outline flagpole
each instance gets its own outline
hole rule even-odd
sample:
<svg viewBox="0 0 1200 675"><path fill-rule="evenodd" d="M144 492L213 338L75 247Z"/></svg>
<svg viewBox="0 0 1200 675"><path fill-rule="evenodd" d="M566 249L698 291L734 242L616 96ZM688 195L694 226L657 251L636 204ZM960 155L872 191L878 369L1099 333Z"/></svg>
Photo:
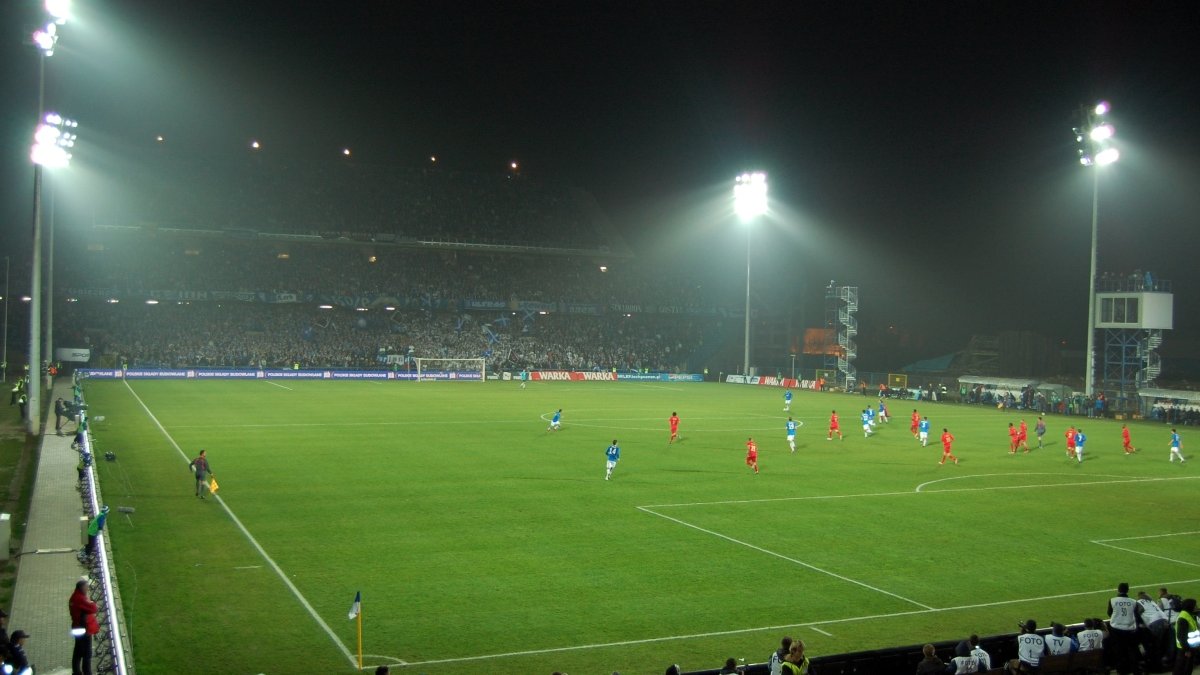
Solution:
<svg viewBox="0 0 1200 675"><path fill-rule="evenodd" d="M363 661L362 638L362 612L360 608L357 618L358 640L358 667L361 672L363 669Z"/></svg>

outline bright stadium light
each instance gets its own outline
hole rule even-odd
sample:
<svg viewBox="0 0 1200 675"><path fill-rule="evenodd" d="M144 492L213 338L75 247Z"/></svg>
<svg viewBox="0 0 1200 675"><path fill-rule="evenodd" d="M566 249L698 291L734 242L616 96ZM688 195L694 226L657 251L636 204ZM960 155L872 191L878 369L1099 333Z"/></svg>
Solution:
<svg viewBox="0 0 1200 675"><path fill-rule="evenodd" d="M55 23L61 25L66 23L71 17L71 0L46 0L44 7L48 15L53 19Z"/></svg>
<svg viewBox="0 0 1200 675"><path fill-rule="evenodd" d="M768 202L768 187L765 173L759 172L745 173L737 177L734 190L735 200L735 209L742 222L749 222L755 218L766 213Z"/></svg>
<svg viewBox="0 0 1200 675"><path fill-rule="evenodd" d="M1095 341L1097 264L1100 167L1112 164L1119 159L1119 150L1111 145L1115 135L1115 126L1101 118L1112 110L1108 102L1102 101L1083 111L1084 125L1073 130L1080 145L1078 152L1080 164L1093 170L1093 192L1091 222L1091 247L1090 256L1085 378L1084 394L1090 397L1095 395L1095 374L1096 366Z"/></svg>
<svg viewBox="0 0 1200 675"><path fill-rule="evenodd" d="M761 172L742 173L735 179L734 194L734 209L743 223L749 224L758 217L766 213L768 209L768 190L766 173ZM744 353L743 374L749 375L750 360L751 268L751 228L747 227L746 301L745 306Z"/></svg>
<svg viewBox="0 0 1200 675"><path fill-rule="evenodd" d="M1102 141L1107 140L1113 137L1115 131L1112 125L1105 123L1092 128L1089 133L1089 136L1092 141Z"/></svg>
<svg viewBox="0 0 1200 675"><path fill-rule="evenodd" d="M34 45L47 57L52 56L58 39L57 32L57 24L53 23L49 23L44 27L34 32L32 38Z"/></svg>
<svg viewBox="0 0 1200 675"><path fill-rule="evenodd" d="M1110 147L1103 150L1096 154L1094 161L1097 166L1104 166L1116 162L1119 158L1119 151L1115 148Z"/></svg>

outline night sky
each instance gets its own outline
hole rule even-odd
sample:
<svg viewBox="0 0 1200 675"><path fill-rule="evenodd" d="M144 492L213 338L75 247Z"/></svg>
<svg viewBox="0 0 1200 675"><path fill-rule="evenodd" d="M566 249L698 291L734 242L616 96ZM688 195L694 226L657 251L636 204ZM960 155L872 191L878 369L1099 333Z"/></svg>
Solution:
<svg viewBox="0 0 1200 675"><path fill-rule="evenodd" d="M820 290L831 279L861 287L863 330L888 327L920 337L922 357L962 348L971 334L1028 329L1081 348L1085 331L1092 186L1090 171L1077 164L1074 134L1082 107L1110 100L1123 161L1103 170L1100 191L1100 272L1149 269L1175 284L1176 344L1200 337L1194 309L1200 296L1196 227L1200 190L1200 77L1200 2L543 2L469 3L361 2L76 2L78 19L64 28L59 50L47 65L47 105L81 120L77 164L164 136L179 152L238 153L255 137L270 152L306 157L331 156L348 146L359 160L419 166L435 153L446 167L499 172L512 159L531 177L554 177L588 189L646 265L669 259L714 271L713 283L744 285L746 232L729 213L732 178L748 168L770 173L773 215L751 231L761 302L801 304L811 324L820 323ZM1 10L3 88L3 249L16 253L28 245L32 177L27 144L36 115L37 52L27 36L41 19L37 2L9 0Z"/></svg>

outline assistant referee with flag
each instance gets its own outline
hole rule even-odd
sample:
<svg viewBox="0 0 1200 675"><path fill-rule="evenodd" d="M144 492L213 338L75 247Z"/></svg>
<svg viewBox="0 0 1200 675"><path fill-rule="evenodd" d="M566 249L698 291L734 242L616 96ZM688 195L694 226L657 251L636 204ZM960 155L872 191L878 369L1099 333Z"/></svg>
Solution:
<svg viewBox="0 0 1200 675"><path fill-rule="evenodd" d="M210 465L206 456L206 450L201 449L198 456L189 463L189 469L194 472L196 484L195 485L196 496L201 499L205 498L204 492L209 489L208 485L206 481L211 473Z"/></svg>

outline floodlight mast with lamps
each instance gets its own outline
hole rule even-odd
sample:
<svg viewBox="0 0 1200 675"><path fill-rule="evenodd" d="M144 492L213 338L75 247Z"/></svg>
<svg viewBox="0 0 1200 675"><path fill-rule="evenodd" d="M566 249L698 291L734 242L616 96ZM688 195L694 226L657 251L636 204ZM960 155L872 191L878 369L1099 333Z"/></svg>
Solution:
<svg viewBox="0 0 1200 675"><path fill-rule="evenodd" d="M1090 167L1093 173L1093 192L1091 222L1091 241L1088 298L1088 312L1084 395L1091 397L1095 395L1095 310L1097 270L1099 181L1099 168L1116 162L1119 158L1119 151L1110 144L1115 134L1114 126L1102 119L1112 108L1107 102L1101 101L1084 113L1084 127L1075 128L1076 140L1080 143L1079 160L1083 166Z"/></svg>
<svg viewBox="0 0 1200 675"><path fill-rule="evenodd" d="M42 379L40 369L42 359L41 348L41 243L42 233L41 212L43 169L42 160L69 162L70 154L66 150L74 141L73 134L68 133L68 138L63 138L61 129L57 135L45 128L45 123L58 127L45 112L45 62L53 54L58 38L58 26L65 24L70 14L70 0L46 0L44 8L52 21L32 35L33 42L40 52L38 80L38 112L39 126L35 134L35 144L31 154L34 165L34 191L31 271L30 338L28 358L29 376L26 382L28 397L26 412L26 429L32 436L40 433Z"/></svg>
<svg viewBox="0 0 1200 675"><path fill-rule="evenodd" d="M762 172L748 172L736 177L734 191L734 203L735 211L743 223L747 225L747 242L746 287L744 350L743 375L749 376L750 370L751 261L751 226L756 219L768 211L768 186L766 174Z"/></svg>

